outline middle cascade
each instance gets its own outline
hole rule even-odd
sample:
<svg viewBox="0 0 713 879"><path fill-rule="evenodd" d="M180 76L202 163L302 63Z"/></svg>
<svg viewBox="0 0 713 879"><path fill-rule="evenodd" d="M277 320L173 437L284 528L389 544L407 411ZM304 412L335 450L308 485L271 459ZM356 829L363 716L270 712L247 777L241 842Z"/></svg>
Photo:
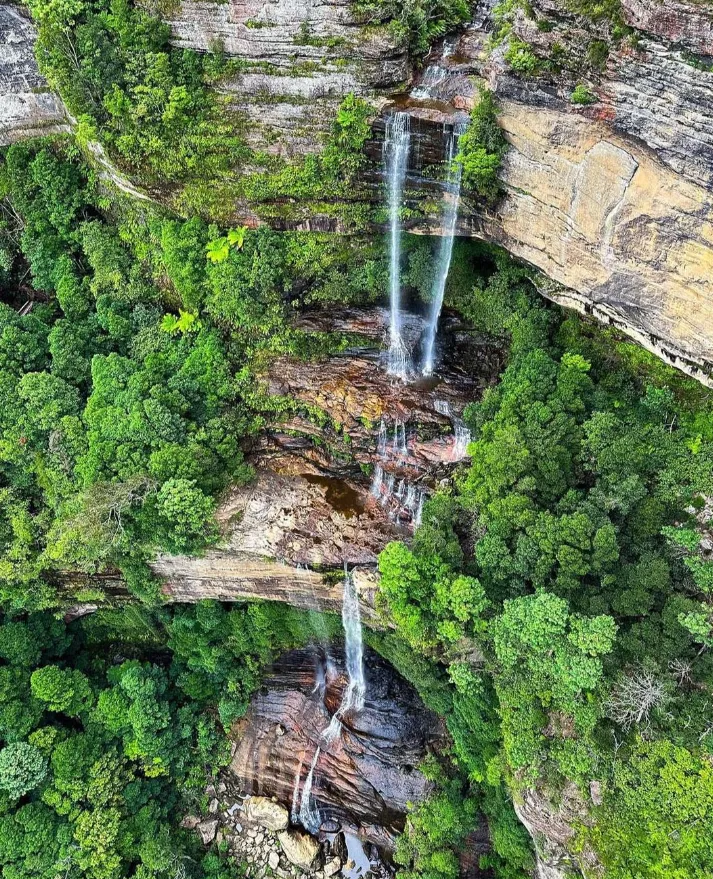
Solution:
<svg viewBox="0 0 713 879"><path fill-rule="evenodd" d="M408 113L397 112L388 117L383 148L383 154L388 183L388 196L390 239L390 333L388 363L389 373L405 380L409 371L409 355L402 333L400 292L401 231L399 218L403 189L407 171L410 142L410 118Z"/></svg>
<svg viewBox="0 0 713 879"><path fill-rule="evenodd" d="M443 220L436 275L433 286L431 307L425 336L422 372L423 376L432 376L434 367L435 344L440 314L442 308L446 284L452 256L455 228L458 215L460 196L462 168L459 162L454 166L453 160L457 151L458 140L464 129L462 123L456 123L448 135L446 153L448 178L445 186L446 202Z"/></svg>

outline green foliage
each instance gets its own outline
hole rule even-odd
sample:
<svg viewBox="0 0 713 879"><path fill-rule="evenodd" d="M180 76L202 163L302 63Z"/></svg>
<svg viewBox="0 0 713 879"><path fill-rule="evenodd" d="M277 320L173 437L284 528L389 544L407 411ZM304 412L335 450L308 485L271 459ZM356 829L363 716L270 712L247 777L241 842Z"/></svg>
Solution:
<svg viewBox="0 0 713 879"><path fill-rule="evenodd" d="M217 178L229 171L246 157L247 151L240 136L240 122L208 84L220 72L220 58L172 48L169 43L170 28L154 15L124 0L108 0L92 4L76 0L58 2L38 0L29 6L39 26L37 53L41 69L51 86L59 92L73 115L79 119L83 139L100 139L122 166L151 183Z"/></svg>
<svg viewBox="0 0 713 879"><path fill-rule="evenodd" d="M588 105L597 102L597 97L584 85L580 83L575 88L570 97L573 104L580 105Z"/></svg>
<svg viewBox="0 0 713 879"><path fill-rule="evenodd" d="M205 784L206 772L215 770L229 759L229 748L215 716L214 705L197 693L188 697L175 682L188 672L183 655L166 652L167 633L156 616L150 619L154 640L147 651L154 659L121 659L120 651L141 652L145 644L115 616L105 618L101 631L88 620L67 625L42 615L0 621L5 646L0 673L0 791L5 794L0 811L0 869L4 877L52 879L57 876L115 879L126 876L158 879L180 868L193 879L212 876L228 879L221 871L226 863L215 854L203 865L203 852L193 836L185 834L177 825ZM259 656L241 647L240 658L253 657L255 662L269 658L280 637L263 635L265 647ZM25 703L20 726L9 727L14 699ZM223 645L225 659L240 671L239 656ZM173 615L163 611L162 620L171 629ZM214 669L203 667L207 679L214 675ZM225 682L216 675L215 690ZM14 671L14 685L6 685ZM114 630L112 620L122 624Z"/></svg>
<svg viewBox="0 0 713 879"><path fill-rule="evenodd" d="M443 698L457 766L477 789L496 850L492 865L502 877L529 866L529 855L507 801L507 790L539 785L553 798L565 781L574 781L585 795L593 778L608 792L594 831L582 831L616 877L685 875L687 857L702 877L709 869L707 843L696 840L685 809L699 809L686 793L699 771L703 788L712 745L707 711L713 668L708 650L713 644L711 563L702 553L700 523L690 513L704 510L713 459L708 404L694 386L610 334L543 306L533 290L529 272L492 251L485 254L494 271L480 270L471 293L458 284L449 290L449 301L477 328L509 342L509 360L499 382L464 413L472 434L471 459L452 490L430 499L411 547L392 543L381 553L382 595L399 634L449 667L450 704ZM636 731L646 731L646 748L658 756L643 762ZM455 585L462 576L468 586L461 606ZM674 809L664 820L655 810L673 799ZM423 859L422 872L441 869Z"/></svg>
<svg viewBox="0 0 713 879"><path fill-rule="evenodd" d="M504 54L504 58L510 69L526 78L534 77L542 70L542 62L534 52L531 45L515 37L511 37L509 41L508 46Z"/></svg>
<svg viewBox="0 0 713 879"><path fill-rule="evenodd" d="M406 832L398 838L395 861L403 867L398 874L403 879L425 876L441 879L459 879L460 868L457 852L462 848L465 838L476 824L478 815L478 803L476 799L469 797L458 780L441 780L440 791L425 801L410 813Z"/></svg>
<svg viewBox="0 0 713 879"><path fill-rule="evenodd" d="M615 764L611 789L603 806L597 812L597 824L590 834L608 875L615 879L628 879L633 876L679 879L702 879L713 871L713 847L710 835L700 830L709 825L713 815L713 773L708 761L702 761L685 749L677 747L667 741L649 742L637 739L627 753L619 756Z"/></svg>
<svg viewBox="0 0 713 879"><path fill-rule="evenodd" d="M374 112L372 106L362 98L349 94L341 102L329 136L321 152L317 154L310 154L293 163L265 156L265 169L244 176L240 184L242 191L260 213L269 213L271 203L281 204L287 199L314 205L342 198L349 200L359 199L361 189L359 174L368 160L362 149L371 133L369 121ZM224 243L216 252L217 261L225 260Z"/></svg>
<svg viewBox="0 0 713 879"><path fill-rule="evenodd" d="M364 21L388 21L391 34L396 37L402 39L412 55L419 58L427 54L433 42L455 28L468 22L471 14L468 4L462 0L409 0L405 3L397 3L392 0L356 0L355 11Z"/></svg>
<svg viewBox="0 0 713 879"><path fill-rule="evenodd" d="M0 752L0 789L4 790L14 799L18 799L39 786L45 778L47 771L47 761L38 748L26 742L17 742L6 745Z"/></svg>
<svg viewBox="0 0 713 879"><path fill-rule="evenodd" d="M497 176L502 158L507 148L507 142L497 122L497 109L493 92L482 88L479 100L471 112L469 126L459 139L459 150L454 160L462 166L462 182L464 186L492 203L501 191Z"/></svg>
<svg viewBox="0 0 713 879"><path fill-rule="evenodd" d="M93 694L86 676L79 671L60 668L54 665L50 665L34 670L30 679L30 688L33 696L45 704L50 711L63 713L69 716L75 716L89 709L93 701Z"/></svg>

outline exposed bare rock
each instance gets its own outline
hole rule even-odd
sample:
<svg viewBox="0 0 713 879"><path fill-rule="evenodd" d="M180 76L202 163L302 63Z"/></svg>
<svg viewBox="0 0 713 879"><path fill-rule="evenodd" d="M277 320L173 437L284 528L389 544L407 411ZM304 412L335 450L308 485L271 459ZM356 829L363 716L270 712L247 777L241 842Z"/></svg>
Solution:
<svg viewBox="0 0 713 879"><path fill-rule="evenodd" d="M375 828L366 838L378 845L385 844L384 830L391 834L403 828L407 802L418 802L430 788L422 774L415 768L430 747L438 746L443 740L444 731L437 717L424 708L413 688L372 651L367 651L365 670L367 682L365 708L358 714L345 715L340 735L329 745L321 737L340 704L346 683L341 655L330 649L329 662L318 650L306 649L291 652L282 657L267 676L262 690L253 697L250 709L238 728L239 744L230 769L246 789L262 796L272 796L291 809L296 785L299 805L301 792L317 747L322 747L314 772L312 793L323 820L336 819L340 824ZM284 731L283 735L275 735L278 724Z"/></svg>
<svg viewBox="0 0 713 879"><path fill-rule="evenodd" d="M197 825L197 829L204 845L209 845L215 838L219 822L218 819L212 819L210 820L206 820Z"/></svg>
<svg viewBox="0 0 713 879"><path fill-rule="evenodd" d="M654 35L674 44L681 44L699 55L713 55L713 10L706 2L688 2L678 0L622 0L622 13L627 23L639 30Z"/></svg>
<svg viewBox="0 0 713 879"><path fill-rule="evenodd" d="M179 11L170 22L176 45L204 51L220 47L226 54L239 58L244 70L221 85L221 91L231 96L233 108L244 112L250 121L247 131L249 143L259 149L289 155L316 151L320 146L320 135L328 130L337 106L347 93L373 97L375 93L399 87L410 79L410 66L404 42L392 36L386 27L377 25L366 28L354 15L352 5L344 0L309 3L293 0L277 3L265 3L261 0L229 0L225 3L200 0L183 0Z"/></svg>
<svg viewBox="0 0 713 879"><path fill-rule="evenodd" d="M69 130L62 103L57 96L50 92L44 79L38 70L34 55L35 29L28 17L22 13L21 7L0 6L0 145L6 145L20 139Z"/></svg>
<svg viewBox="0 0 713 879"><path fill-rule="evenodd" d="M570 291L549 290L551 297L619 326L644 345L709 384L713 364L713 222L713 198L708 191L680 177L654 160L647 151L613 133L605 124L570 113L502 101L500 120L512 147L504 162L503 177L509 192L496 211L476 222L473 228L539 268Z"/></svg>
<svg viewBox="0 0 713 879"><path fill-rule="evenodd" d="M261 472L254 484L232 491L218 513L226 531L226 538L220 548L208 551L203 557L159 555L151 567L165 581L164 592L174 600L194 601L203 598L234 600L253 598L284 601L306 609L313 607L315 589L328 609L339 610L342 598L342 586L303 566L340 569L345 561L350 564L373 565L379 552L387 542L399 534L378 505L369 501L368 490L329 480L311 481L305 476L283 476L267 470ZM371 592L375 585L366 571L358 573L357 584L366 606L372 606ZM334 502L331 494L341 492Z"/></svg>
<svg viewBox="0 0 713 879"><path fill-rule="evenodd" d="M434 151L443 150L442 123L477 98L463 71L479 69L499 96L499 121L511 146L500 170L506 194L494 210L463 200L458 231L496 242L542 271L552 282L540 284L543 294L622 329L652 351L707 384L713 384L713 195L710 189L713 148L713 74L695 70L672 51L646 41L640 52L621 53L611 61L602 90L602 104L580 112L545 83L522 83L511 76L498 53L482 66L480 37L466 31L450 57L431 60L454 73L447 94L438 83L434 93L442 100L435 111L428 103L424 114L415 100L413 110L418 115L421 141L430 139ZM416 156L411 158L409 172L416 178L422 173ZM440 227L426 222L419 230L437 232Z"/></svg>
<svg viewBox="0 0 713 879"><path fill-rule="evenodd" d="M575 857L570 850L570 845L575 835L575 825L589 822L587 808L574 784L569 783L561 793L558 805L554 805L544 794L537 790L527 789L514 803L515 811L533 840L537 859L539 879L569 879L573 876L595 875L598 862L592 850L587 846Z"/></svg>
<svg viewBox="0 0 713 879"><path fill-rule="evenodd" d="M298 830L286 830L278 833L278 839L285 855L290 862L302 870L310 870L314 865L320 850L319 843L311 836Z"/></svg>
<svg viewBox="0 0 713 879"><path fill-rule="evenodd" d="M265 797L251 797L246 801L245 810L245 817L247 821L253 822L271 831L281 831L287 829L289 822L289 814L287 809L281 805Z"/></svg>
<svg viewBox="0 0 713 879"><path fill-rule="evenodd" d="M655 42L641 40L635 49L625 48L612 58L609 75L602 88L602 101L606 108L611 108L611 121L615 129L646 144L661 160L683 176L708 188L713 184L713 73L695 68L681 57L681 53Z"/></svg>

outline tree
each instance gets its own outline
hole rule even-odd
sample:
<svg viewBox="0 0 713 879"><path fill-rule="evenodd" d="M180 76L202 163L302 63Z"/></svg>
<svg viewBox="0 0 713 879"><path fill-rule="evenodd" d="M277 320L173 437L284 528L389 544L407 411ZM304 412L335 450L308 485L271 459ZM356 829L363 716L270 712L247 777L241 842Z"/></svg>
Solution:
<svg viewBox="0 0 713 879"><path fill-rule="evenodd" d="M47 761L41 752L34 746L26 742L15 742L4 747L0 752L0 788L6 791L13 799L17 799L40 786L47 774Z"/></svg>
<svg viewBox="0 0 713 879"><path fill-rule="evenodd" d="M165 529L167 545L173 545L177 551L184 551L192 546L204 543L212 532L211 525L215 507L214 501L203 493L194 480L178 479L169 479L163 484L156 497L156 505L159 517Z"/></svg>
<svg viewBox="0 0 713 879"><path fill-rule="evenodd" d="M472 190L490 202L496 199L500 190L497 174L508 143L497 122L497 110L493 93L486 89L481 89L478 101L471 112L469 126L458 140L458 152L454 160L462 167L462 180L464 187Z"/></svg>
<svg viewBox="0 0 713 879"><path fill-rule="evenodd" d="M46 703L49 710L75 716L88 710L93 702L93 693L88 679L82 672L72 669L63 669L54 665L48 665L33 671L30 680L32 694L38 699Z"/></svg>
<svg viewBox="0 0 713 879"><path fill-rule="evenodd" d="M618 681L604 705L607 715L626 730L630 729L634 725L648 722L652 710L663 706L669 697L665 683L657 679L649 670L639 670L625 675Z"/></svg>

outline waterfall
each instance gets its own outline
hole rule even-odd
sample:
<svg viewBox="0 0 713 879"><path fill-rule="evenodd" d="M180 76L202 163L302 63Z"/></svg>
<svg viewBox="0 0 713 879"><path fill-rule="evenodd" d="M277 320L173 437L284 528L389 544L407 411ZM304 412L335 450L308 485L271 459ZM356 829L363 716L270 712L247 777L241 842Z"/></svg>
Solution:
<svg viewBox="0 0 713 879"><path fill-rule="evenodd" d="M384 475L383 468L379 463L375 467L370 490L373 497L377 499L379 498L382 492L383 480Z"/></svg>
<svg viewBox="0 0 713 879"><path fill-rule="evenodd" d="M420 491L417 504L413 519L414 528L418 528L420 526L422 519L423 508L424 500L424 493Z"/></svg>
<svg viewBox="0 0 713 879"><path fill-rule="evenodd" d="M380 457L384 456L386 452L387 438L387 430L385 422L382 416L380 423L380 426L378 438L377 452Z"/></svg>
<svg viewBox="0 0 713 879"><path fill-rule="evenodd" d="M427 66L419 86L411 91L411 97L417 100L426 100L433 98L433 89L445 81L449 76L449 71L437 64Z"/></svg>
<svg viewBox="0 0 713 879"><path fill-rule="evenodd" d="M329 725L322 735L327 744L335 739L341 728L341 718L351 711L360 712L364 707L366 686L363 665L363 643L359 599L352 575L347 570L345 564L344 591L342 609L342 620L345 636L345 659L348 681L340 706L333 716Z"/></svg>
<svg viewBox="0 0 713 879"><path fill-rule="evenodd" d="M295 824L299 821L299 798L301 775L303 763L301 758L296 773L293 791L291 811L291 815L290 815L292 823Z"/></svg>
<svg viewBox="0 0 713 879"><path fill-rule="evenodd" d="M456 125L450 133L446 152L448 164L448 181L445 188L446 204L443 218L437 265L437 271L432 292L432 300L424 347L422 373L425 377L432 375L434 366L434 351L438 325L452 255L455 227L458 214L462 170L459 163L454 169L453 164L459 137L462 132L462 127Z"/></svg>
<svg viewBox="0 0 713 879"><path fill-rule="evenodd" d="M401 457L408 455L408 449L406 435L406 427L405 422L396 419L394 427L394 432L392 446L393 455Z"/></svg>
<svg viewBox="0 0 713 879"><path fill-rule="evenodd" d="M303 789L299 812L299 821L306 830L311 833L317 833L321 824L321 819L319 811L313 801L312 795L312 791L315 768L321 752L321 747L318 746L311 764Z"/></svg>
<svg viewBox="0 0 713 879"><path fill-rule="evenodd" d="M450 419L454 429L454 440L453 449L450 456L451 461L459 461L468 455L467 448L471 440L471 433L461 418L460 418L452 412L449 402L444 400L434 400L434 407L436 412Z"/></svg>
<svg viewBox="0 0 713 879"><path fill-rule="evenodd" d="M402 334L400 307L400 263L401 251L399 210L401 206L402 194L406 174L410 140L410 118L408 113L398 112L387 117L383 156L388 182L388 198L390 233L390 331L388 365L388 372L405 380L409 370L409 356Z"/></svg>
<svg viewBox="0 0 713 879"><path fill-rule="evenodd" d="M394 420L392 435L382 417L380 424L377 442L377 453L380 460L375 466L370 488L370 493L388 513L390 521L396 524L404 524L404 513L415 527L420 523L421 512L425 496L422 490L402 476L397 478L396 473L385 471L384 467L389 462L395 463L397 467L405 464L409 454L407 424L398 418Z"/></svg>
<svg viewBox="0 0 713 879"><path fill-rule="evenodd" d="M451 456L451 460L458 461L467 456L467 448L471 440L471 433L461 419L454 419L454 447Z"/></svg>

